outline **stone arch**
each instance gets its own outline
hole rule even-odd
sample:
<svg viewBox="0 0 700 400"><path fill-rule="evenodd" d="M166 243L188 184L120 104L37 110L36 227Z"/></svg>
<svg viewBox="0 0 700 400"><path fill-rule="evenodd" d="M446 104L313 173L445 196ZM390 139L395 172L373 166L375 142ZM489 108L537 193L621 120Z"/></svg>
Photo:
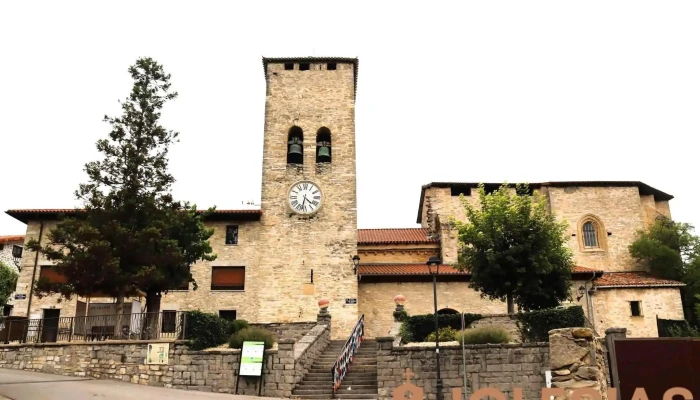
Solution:
<svg viewBox="0 0 700 400"><path fill-rule="evenodd" d="M303 130L299 127L295 125L290 128L288 132L287 143L287 164L303 164Z"/></svg>
<svg viewBox="0 0 700 400"><path fill-rule="evenodd" d="M577 234L580 251L596 251L607 250L607 232L601 219L597 216L593 214L586 214L579 219L577 229Z"/></svg>
<svg viewBox="0 0 700 400"><path fill-rule="evenodd" d="M443 308L437 311L438 316L439 315L448 315L459 314L459 312L458 311L451 308Z"/></svg>
<svg viewBox="0 0 700 400"><path fill-rule="evenodd" d="M331 163L332 157L331 134L330 129L324 126L318 129L316 136L316 163ZM327 147L327 154L324 152Z"/></svg>

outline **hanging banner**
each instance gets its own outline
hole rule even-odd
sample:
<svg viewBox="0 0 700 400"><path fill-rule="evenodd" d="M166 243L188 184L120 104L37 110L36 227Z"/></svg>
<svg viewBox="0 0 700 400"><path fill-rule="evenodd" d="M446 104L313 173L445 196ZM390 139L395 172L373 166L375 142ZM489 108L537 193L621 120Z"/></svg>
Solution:
<svg viewBox="0 0 700 400"><path fill-rule="evenodd" d="M259 342L247 341L243 343L241 355L240 370L239 375L244 376L262 376L262 368L264 353L264 342Z"/></svg>

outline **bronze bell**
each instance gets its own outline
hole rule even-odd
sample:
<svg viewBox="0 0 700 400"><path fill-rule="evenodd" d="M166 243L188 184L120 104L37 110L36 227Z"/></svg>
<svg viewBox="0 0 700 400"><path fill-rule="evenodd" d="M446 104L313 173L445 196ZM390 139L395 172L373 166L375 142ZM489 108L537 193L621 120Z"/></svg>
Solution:
<svg viewBox="0 0 700 400"><path fill-rule="evenodd" d="M319 162L329 162L331 161L330 148L325 145L319 148L319 149L317 158Z"/></svg>
<svg viewBox="0 0 700 400"><path fill-rule="evenodd" d="M294 143L290 145L289 150L289 154L292 155L297 155L301 156L302 154L302 147L298 143Z"/></svg>

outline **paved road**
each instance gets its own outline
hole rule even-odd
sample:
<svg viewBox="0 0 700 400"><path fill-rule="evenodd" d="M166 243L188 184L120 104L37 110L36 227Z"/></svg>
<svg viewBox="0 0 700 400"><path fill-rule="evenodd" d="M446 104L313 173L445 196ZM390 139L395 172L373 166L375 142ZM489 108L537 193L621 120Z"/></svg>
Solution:
<svg viewBox="0 0 700 400"><path fill-rule="evenodd" d="M5 369L0 369L0 400L5 400L2 396L14 400L146 400L182 400L186 399L203 400L252 400L261 398L249 396L233 396L229 394L220 394L153 387L108 380L93 380L75 377L67 377L55 375L24 371Z"/></svg>

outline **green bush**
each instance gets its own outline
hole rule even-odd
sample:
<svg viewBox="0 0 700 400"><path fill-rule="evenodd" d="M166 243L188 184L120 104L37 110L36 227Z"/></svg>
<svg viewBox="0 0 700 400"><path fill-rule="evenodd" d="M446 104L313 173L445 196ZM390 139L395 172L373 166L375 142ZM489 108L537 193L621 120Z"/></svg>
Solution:
<svg viewBox="0 0 700 400"><path fill-rule="evenodd" d="M271 349L275 341L275 337L273 333L267 330L261 328L247 327L232 335L229 340L229 347L237 349L242 348L244 341L259 341L265 343L265 349Z"/></svg>
<svg viewBox="0 0 700 400"><path fill-rule="evenodd" d="M700 337L700 331L686 322L685 325L675 325L671 326L666 329L667 337Z"/></svg>
<svg viewBox="0 0 700 400"><path fill-rule="evenodd" d="M502 328L494 326L485 326L472 329L468 329L462 332L457 332L456 339L461 345L464 341L464 344L492 344L509 343L511 339L510 335Z"/></svg>
<svg viewBox="0 0 700 400"><path fill-rule="evenodd" d="M558 309L550 309L521 313L517 314L517 324L524 342L549 342L549 331L555 329L574 327L584 327L585 322L585 318L583 310L581 306L573 306L568 308Z"/></svg>
<svg viewBox="0 0 700 400"><path fill-rule="evenodd" d="M228 339L231 328L230 322L214 314L208 313L204 313L200 311L188 311L186 314L186 328L185 339L189 341L189 345L192 349L197 350L214 347L224 344Z"/></svg>
<svg viewBox="0 0 700 400"><path fill-rule="evenodd" d="M249 323L245 320L234 320L230 322L229 336L236 333L243 329L249 328Z"/></svg>
<svg viewBox="0 0 700 400"><path fill-rule="evenodd" d="M446 342L455 341L457 336L458 332L457 330L451 327L445 327L439 329L439 342ZM424 340L424 342L435 342L435 332L431 332Z"/></svg>
<svg viewBox="0 0 700 400"><path fill-rule="evenodd" d="M410 316L403 322L399 333L402 339L402 343L417 342L423 342L428 335L435 332L435 318L433 314L420 315ZM438 316L438 321L439 327L450 327L456 330L461 330L461 314L443 314ZM482 317L480 314L464 314L465 322L465 327Z"/></svg>

